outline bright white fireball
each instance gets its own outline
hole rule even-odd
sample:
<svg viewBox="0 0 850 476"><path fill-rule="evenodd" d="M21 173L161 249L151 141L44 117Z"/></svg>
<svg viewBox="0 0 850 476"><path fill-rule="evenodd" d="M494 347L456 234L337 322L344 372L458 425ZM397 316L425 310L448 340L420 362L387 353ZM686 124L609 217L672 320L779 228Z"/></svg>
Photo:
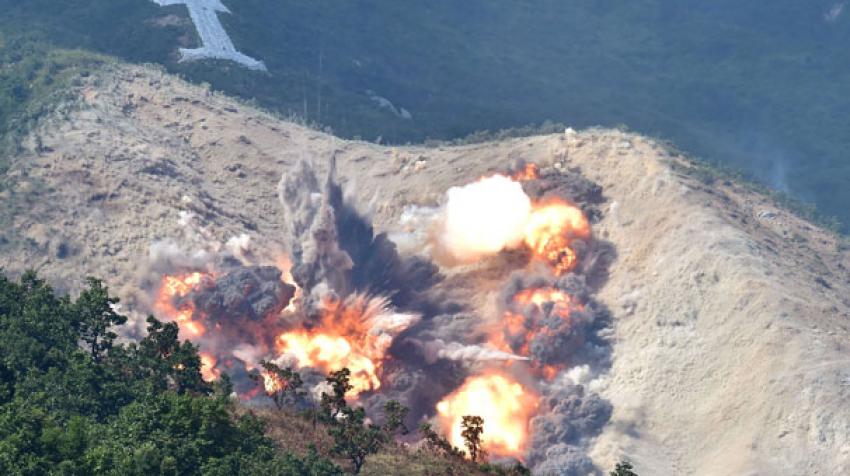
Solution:
<svg viewBox="0 0 850 476"><path fill-rule="evenodd" d="M448 190L443 226L440 235L440 246L459 262L472 262L486 255L492 255L504 249L517 247L524 240L524 227L532 208L531 200L524 192L521 184L503 175L495 175L461 187L453 187Z"/></svg>

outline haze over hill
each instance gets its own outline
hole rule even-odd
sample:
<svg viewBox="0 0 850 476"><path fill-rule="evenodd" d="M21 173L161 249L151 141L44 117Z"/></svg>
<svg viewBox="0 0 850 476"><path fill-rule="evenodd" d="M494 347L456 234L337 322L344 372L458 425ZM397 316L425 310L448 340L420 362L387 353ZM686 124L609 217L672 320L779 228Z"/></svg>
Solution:
<svg viewBox="0 0 850 476"><path fill-rule="evenodd" d="M8 48L19 48L17 38L109 54L129 61L162 63L170 70L229 93L256 100L264 107L329 126L339 135L397 143L420 142L428 138L453 139L484 129L494 130L552 120L578 127L624 125L643 134L670 139L688 153L743 169L771 185L818 204L824 213L850 223L847 119L850 23L843 4L834 0L753 2L648 0L634 2L541 0L529 3L481 1L402 4L390 0L365 2L224 0L229 12L218 16L239 51L268 65L268 73L250 72L225 62L178 63L178 48L196 48L200 43L184 5L160 6L149 0L2 0L0 30ZM9 86L13 96L26 95L28 80L21 80L22 87Z"/></svg>
<svg viewBox="0 0 850 476"><path fill-rule="evenodd" d="M548 174L578 173L601 186L605 200L593 222L594 236L610 243L617 254L596 296L612 313L608 337L614 351L609 369L586 384L612 404L613 414L598 436L589 436L584 444L598 467L607 468L623 457L633 460L640 474L842 474L850 465L847 352L850 285L850 256L840 239L776 206L771 200L735 182L719 180L711 185L694 177L699 169L651 139L612 130L594 129L452 147L386 147L361 141L347 141L291 123L148 67L106 65L70 92L71 101L57 106L22 143L23 149L3 179L10 187L2 191L0 266L14 273L33 267L61 288L77 290L81 273L103 277L129 310L145 305L138 274L149 258L151 244L164 238L224 242L245 232L260 255L282 247L284 217L276 197L279 178L301 159L323 160L336 152L339 178L362 210L369 210L378 229L397 232L408 205L436 206L448 188L509 167L518 159L539 164ZM496 272L483 268L446 268L455 289L476 304L475 316L486 320L498 293ZM180 212L190 212L201 219L205 236L187 235Z"/></svg>

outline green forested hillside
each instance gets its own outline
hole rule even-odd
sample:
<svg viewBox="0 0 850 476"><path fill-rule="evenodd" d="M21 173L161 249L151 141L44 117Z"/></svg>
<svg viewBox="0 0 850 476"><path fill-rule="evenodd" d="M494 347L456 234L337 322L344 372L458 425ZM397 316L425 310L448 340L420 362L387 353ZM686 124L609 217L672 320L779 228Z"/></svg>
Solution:
<svg viewBox="0 0 850 476"><path fill-rule="evenodd" d="M332 395L322 394L322 403L302 410L287 401L301 391L299 374L267 363L262 366L288 380L273 394L276 407L262 397L244 405L236 401L229 378L224 374L212 384L203 380L197 346L178 338L178 326L148 317L148 335L137 343L117 344L115 329L127 319L116 312L115 301L101 282L93 279L76 299L58 295L31 271L14 282L0 273L0 475L81 475L332 476L352 472L375 476L387 474L423 475L444 474L526 476L530 473L520 464L505 466L469 461L457 449L447 452L440 449L449 443L433 431L423 433L430 445L414 451L395 441L408 410L394 401L386 405L383 426L367 424L363 408L348 404L344 396L350 385L348 368L332 373L326 380L333 385ZM257 373L253 378L262 385Z"/></svg>
<svg viewBox="0 0 850 476"><path fill-rule="evenodd" d="M1 0L0 30L7 38L26 33L61 48L81 48L136 61L158 62L192 79L259 102L262 106L329 126L340 135L397 142L458 138L482 129L494 130L550 120L577 126L623 124L634 130L672 140L687 153L743 169L773 186L817 203L825 213L850 221L845 204L850 202L850 163L845 156L850 140L848 117L850 73L850 16L834 0L761 2L644 0L629 2L571 0L432 2L293 0L224 0L232 13L219 16L239 49L266 62L269 73L250 72L224 62L176 64L176 47L196 45L197 38L183 6L160 7L149 0ZM380 96L411 112L412 120L402 119L369 97Z"/></svg>
<svg viewBox="0 0 850 476"><path fill-rule="evenodd" d="M113 311L105 287L93 280L77 300L55 296L50 288L31 273L14 282L0 276L0 473L9 475L168 474L279 474L283 475L336 474L340 471L333 463L317 456L297 457L278 448L264 435L265 422L249 413L237 416L225 385L212 386L201 379L198 351L191 343L178 341L176 324L163 324L149 318L149 336L137 344L115 345L110 326L126 319Z"/></svg>

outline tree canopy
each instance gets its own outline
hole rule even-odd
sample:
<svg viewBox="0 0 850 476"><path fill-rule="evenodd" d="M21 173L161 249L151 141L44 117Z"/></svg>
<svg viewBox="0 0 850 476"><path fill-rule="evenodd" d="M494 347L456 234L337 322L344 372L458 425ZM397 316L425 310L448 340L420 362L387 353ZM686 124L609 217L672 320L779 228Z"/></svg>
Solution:
<svg viewBox="0 0 850 476"><path fill-rule="evenodd" d="M248 412L238 416L228 391L217 391L201 378L197 346L179 339L177 325L148 318L148 336L137 343L118 344L112 327L127 320L115 311L116 302L101 281L89 279L85 290L74 300L66 296L56 296L52 289L33 273L26 273L16 282L0 275L0 474L17 475L61 474L146 475L152 474L187 475L327 475L340 474L339 467L312 451L302 458L277 448L265 434L264 421Z"/></svg>

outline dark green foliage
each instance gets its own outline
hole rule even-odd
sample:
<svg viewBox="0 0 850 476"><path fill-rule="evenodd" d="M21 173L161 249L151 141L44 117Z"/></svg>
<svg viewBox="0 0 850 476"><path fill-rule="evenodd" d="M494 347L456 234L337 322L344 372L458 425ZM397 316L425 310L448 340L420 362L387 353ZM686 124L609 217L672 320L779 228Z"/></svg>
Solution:
<svg viewBox="0 0 850 476"><path fill-rule="evenodd" d="M187 392L195 394L209 394L213 388L201 378L201 362L196 347L189 341L180 342L178 338L179 329L176 323L161 323L151 316L148 320L148 335L137 346L130 344L129 348L131 361L136 360L136 369L154 385L157 390L173 390L181 394Z"/></svg>
<svg viewBox="0 0 850 476"><path fill-rule="evenodd" d="M323 393L321 398L322 412L326 421L330 424L328 431L334 442L331 452L347 459L351 462L354 474L359 474L367 456L377 453L398 429L403 425L402 420L409 410L403 407L397 402L390 402L384 407L387 413L388 423L384 428L366 422L366 413L362 407L353 408L347 405L345 394L353 388L350 383L350 371L347 367L337 371L333 372L325 379L332 387L332 394Z"/></svg>
<svg viewBox="0 0 850 476"><path fill-rule="evenodd" d="M519 462L517 462L510 466L506 466L489 463L484 463L478 466L483 473L492 474L500 476L531 476L531 470Z"/></svg>
<svg viewBox="0 0 850 476"><path fill-rule="evenodd" d="M109 297L107 288L103 286L102 282L93 278L88 278L88 288L78 298L71 309L74 329L90 353L95 362L99 362L101 358L112 346L117 335L110 330L113 326L124 324L127 318L116 313L113 306L118 303L118 299Z"/></svg>
<svg viewBox="0 0 850 476"><path fill-rule="evenodd" d="M409 412L409 408L405 407L395 400L389 400L384 405L383 409L385 418L385 422L382 428L388 435L393 435L398 432L405 436L409 431L404 422Z"/></svg>
<svg viewBox="0 0 850 476"><path fill-rule="evenodd" d="M465 457L465 453L460 449L452 445L448 440L437 433L429 423L422 423L419 428L419 432L425 440L427 445L430 450L440 455L451 458L462 459Z"/></svg>
<svg viewBox="0 0 850 476"><path fill-rule="evenodd" d="M236 418L234 403L228 398L233 386L225 376L214 388L200 378L200 360L195 346L178 338L177 325L148 318L148 336L136 344L116 345L110 327L126 320L112 309L115 302L101 282L92 279L77 300L55 296L50 287L29 272L15 283L0 275L0 475L78 474L143 475L155 474L218 475L340 475L339 468L312 450L304 459L279 451L265 435L265 423L250 413Z"/></svg>
<svg viewBox="0 0 850 476"><path fill-rule="evenodd" d="M633 467L631 463L627 461L624 461L616 464L615 469L608 473L611 476L639 476L633 471Z"/></svg>
<svg viewBox="0 0 850 476"><path fill-rule="evenodd" d="M326 379L327 383L331 386L332 394L322 393L320 405L323 419L327 422L333 423L347 406L345 395L349 390L354 389L350 382L350 371L347 367L331 373Z"/></svg>
<svg viewBox="0 0 850 476"><path fill-rule="evenodd" d="M13 74L0 73L0 114L20 110L51 87L51 68L64 72L66 63L41 52L54 48L84 48L132 61L164 63L169 70L289 116L295 114L312 123L327 125L344 136L401 143L431 138L449 140L486 130L493 131L551 120L577 127L627 124L632 130L673 140L691 153L750 171L767 183L815 201L827 214L840 216L847 231L850 166L846 160L849 97L845 92L850 70L848 15L827 21L822 17L836 1L775 0L768 8L758 2L680 0L572 2L550 0L504 4L483 0L404 3L386 0L362 2L242 0L228 5L232 13L219 16L238 49L267 63L269 73L250 72L225 61L177 63L176 48L198 44L185 6L160 7L147 0L0 0L3 64L12 64ZM413 120L401 119L369 98L368 89L413 113ZM17 43L21 37L35 38L41 47L31 52Z"/></svg>
<svg viewBox="0 0 850 476"><path fill-rule="evenodd" d="M474 462L482 461L485 457L481 437L484 431L483 426L483 419L479 416L463 416L461 425L462 429L461 435L470 454L470 459Z"/></svg>
<svg viewBox="0 0 850 476"><path fill-rule="evenodd" d="M359 474L368 455L376 453L381 449L385 441L385 436L380 427L365 423L366 417L365 410L361 407L356 408L346 407L341 410L338 422L330 427L329 432L334 440L332 452L349 460L352 464L354 473Z"/></svg>
<svg viewBox="0 0 850 476"><path fill-rule="evenodd" d="M294 406L304 397L304 391L302 388L303 382L299 373L288 367L282 368L271 362L261 361L260 365L275 382L274 388L270 389L266 388L264 379L259 373L251 373L250 378L263 388L267 396L271 398L279 410L287 406Z"/></svg>

